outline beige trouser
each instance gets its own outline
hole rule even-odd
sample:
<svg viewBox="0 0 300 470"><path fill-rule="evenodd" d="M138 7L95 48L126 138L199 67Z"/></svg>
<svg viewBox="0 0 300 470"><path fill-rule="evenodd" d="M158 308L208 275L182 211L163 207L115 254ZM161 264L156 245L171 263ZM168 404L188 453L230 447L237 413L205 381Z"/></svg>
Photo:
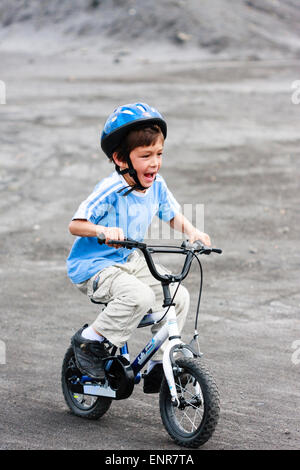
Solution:
<svg viewBox="0 0 300 470"><path fill-rule="evenodd" d="M121 348L136 329L141 320L150 308L154 311L162 311L163 293L161 283L152 276L143 256L135 250L129 257L126 263L114 265L104 269L85 282L76 285L80 290L96 301L108 304L98 316L92 325L94 329L116 346ZM174 299L179 331L183 328L189 307L189 294L186 288L181 284ZM156 360L162 360L164 345L163 345L152 358ZM170 273L167 269L156 263L156 269L163 274ZM161 327L163 322L151 327L153 336ZM170 291L172 296L178 283L170 286ZM94 292L95 285L94 280L99 274L99 279Z"/></svg>

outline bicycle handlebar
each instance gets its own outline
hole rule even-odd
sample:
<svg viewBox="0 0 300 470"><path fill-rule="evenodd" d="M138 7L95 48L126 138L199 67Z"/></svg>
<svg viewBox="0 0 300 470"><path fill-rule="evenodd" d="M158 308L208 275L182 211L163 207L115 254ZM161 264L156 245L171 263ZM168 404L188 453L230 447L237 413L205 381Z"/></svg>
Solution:
<svg viewBox="0 0 300 470"><path fill-rule="evenodd" d="M151 246L144 243L129 238L125 238L124 241L118 240L108 240L107 244L114 245L119 245L128 249L137 248L141 250L144 256L150 271L153 276L162 283L179 282L183 280L188 274L194 253L204 254L208 255L213 252L219 254L223 253L221 249L209 247L205 245L199 240L192 244L185 240L180 247L166 246ZM181 253L186 255L186 259L180 275L175 275L170 274L162 275L157 271L151 255L151 253L159 253L157 252L168 253ZM98 234L98 242L100 245L105 244L106 240L105 233Z"/></svg>

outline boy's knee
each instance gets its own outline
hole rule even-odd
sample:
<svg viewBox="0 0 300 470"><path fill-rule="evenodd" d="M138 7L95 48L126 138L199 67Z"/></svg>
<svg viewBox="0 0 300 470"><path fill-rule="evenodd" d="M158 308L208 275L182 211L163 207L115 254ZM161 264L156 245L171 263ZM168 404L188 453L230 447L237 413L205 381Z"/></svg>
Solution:
<svg viewBox="0 0 300 470"><path fill-rule="evenodd" d="M155 295L153 291L149 286L145 285L142 289L139 290L136 294L137 305L145 311L145 314L155 303Z"/></svg>
<svg viewBox="0 0 300 470"><path fill-rule="evenodd" d="M154 305L155 301L155 295L153 291L150 287L145 284L142 284L133 289L126 294L127 302L134 307L142 310L146 312Z"/></svg>

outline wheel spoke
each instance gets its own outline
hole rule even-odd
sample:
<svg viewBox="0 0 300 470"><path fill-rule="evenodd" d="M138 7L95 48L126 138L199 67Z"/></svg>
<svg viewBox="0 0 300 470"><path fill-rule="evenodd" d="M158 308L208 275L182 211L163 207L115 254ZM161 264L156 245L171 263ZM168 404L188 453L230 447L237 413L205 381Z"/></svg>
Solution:
<svg viewBox="0 0 300 470"><path fill-rule="evenodd" d="M189 416L185 410L184 409L183 414L184 416L191 425L191 429L190 432L192 432L197 429L197 426L195 424L195 416L193 422L192 420Z"/></svg>
<svg viewBox="0 0 300 470"><path fill-rule="evenodd" d="M195 432L200 425L202 420L202 413L200 407L191 402L201 398L196 394L195 396L195 387L198 383L194 377L190 375L183 387L182 381L183 377L178 377L176 385L178 394L180 394L183 400L183 404L184 408L177 408L175 413L178 424L181 429L186 432L191 433ZM194 390L189 389L191 386Z"/></svg>

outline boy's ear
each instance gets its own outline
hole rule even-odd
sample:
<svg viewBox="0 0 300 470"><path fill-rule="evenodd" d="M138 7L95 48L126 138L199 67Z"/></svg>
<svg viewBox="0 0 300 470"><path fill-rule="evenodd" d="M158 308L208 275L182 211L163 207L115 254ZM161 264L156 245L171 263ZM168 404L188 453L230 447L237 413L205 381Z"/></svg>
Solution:
<svg viewBox="0 0 300 470"><path fill-rule="evenodd" d="M120 167L125 167L126 165L126 163L120 160L119 161L118 154L117 152L114 152L112 156L112 158L115 164L116 164Z"/></svg>

